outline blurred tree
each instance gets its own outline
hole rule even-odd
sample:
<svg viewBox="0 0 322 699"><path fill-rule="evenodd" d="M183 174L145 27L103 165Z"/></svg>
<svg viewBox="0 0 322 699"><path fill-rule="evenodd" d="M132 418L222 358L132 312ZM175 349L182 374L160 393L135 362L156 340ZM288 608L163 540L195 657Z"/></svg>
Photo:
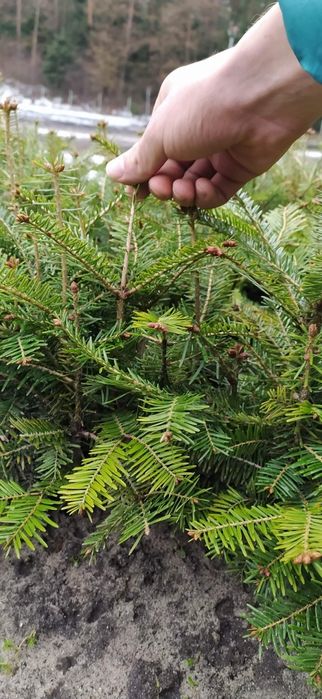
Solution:
<svg viewBox="0 0 322 699"><path fill-rule="evenodd" d="M18 50L20 47L21 37L21 33L22 13L22 0L16 0L16 33Z"/></svg>
<svg viewBox="0 0 322 699"><path fill-rule="evenodd" d="M39 35L40 14L41 8L42 0L35 0L34 13L34 23L32 37L31 60L31 68L33 77L34 77L36 66Z"/></svg>
<svg viewBox="0 0 322 699"><path fill-rule="evenodd" d="M94 13L94 0L87 0L87 23L89 28L91 28L93 25Z"/></svg>
<svg viewBox="0 0 322 699"><path fill-rule="evenodd" d="M138 108L142 110L147 92L154 97L163 78L169 71L182 64L201 59L236 42L247 27L263 10L268 4L266 0L180 0L77 0L10 0L1 0L0 59L5 76L26 80L46 82L52 88L66 93L70 88L77 94L89 97L100 97L100 101L124 105L129 97ZM32 70L28 71L28 54Z"/></svg>

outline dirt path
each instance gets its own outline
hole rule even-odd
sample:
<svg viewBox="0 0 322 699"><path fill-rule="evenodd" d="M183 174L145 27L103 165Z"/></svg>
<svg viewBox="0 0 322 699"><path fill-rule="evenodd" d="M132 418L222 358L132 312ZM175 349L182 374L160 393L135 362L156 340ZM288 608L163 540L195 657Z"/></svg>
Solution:
<svg viewBox="0 0 322 699"><path fill-rule="evenodd" d="M63 527L50 536L49 554L43 550L37 557L28 553L19 561L12 559L1 560L0 605L0 646L6 638L18 644L35 629L39 643L33 647L23 644L18 654L9 649L0 651L1 660L16 666L12 675L0 674L0 699L247 699L308 699L316 695L309 691L304 679L284 668L272 653L266 653L260 663L256 643L244 638L245 625L240 617L250 597L242 586L216 562L206 559L199 544L188 544L186 538L164 528L155 529L128 558L128 546L111 545L92 566L80 558L80 544L84 537L84 520L65 520Z"/></svg>

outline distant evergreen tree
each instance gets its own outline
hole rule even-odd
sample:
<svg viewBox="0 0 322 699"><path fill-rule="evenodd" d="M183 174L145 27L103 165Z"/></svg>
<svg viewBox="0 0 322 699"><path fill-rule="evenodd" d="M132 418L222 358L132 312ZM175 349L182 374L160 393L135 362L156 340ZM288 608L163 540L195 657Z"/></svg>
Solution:
<svg viewBox="0 0 322 699"><path fill-rule="evenodd" d="M201 0L197 3L193 0L185 0L179 3L175 0L97 0L25 0L3 0L1 9L0 42L0 57L2 64L9 67L7 76L35 82L44 81L52 89L64 92L71 87L75 93L95 97L100 94L111 102L123 104L130 95L139 110L144 106L146 88L151 88L154 97L166 73L184 63L196 61L228 46L230 27L234 26L235 40L267 4L264 0L243 1L239 0ZM29 60L32 70L27 69Z"/></svg>

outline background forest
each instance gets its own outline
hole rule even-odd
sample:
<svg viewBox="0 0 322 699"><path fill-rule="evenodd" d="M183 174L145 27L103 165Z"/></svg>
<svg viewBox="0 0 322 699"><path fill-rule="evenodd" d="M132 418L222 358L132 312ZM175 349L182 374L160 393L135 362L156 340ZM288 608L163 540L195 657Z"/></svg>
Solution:
<svg viewBox="0 0 322 699"><path fill-rule="evenodd" d="M134 109L143 110L147 92L153 99L164 76L178 65L201 59L234 43L250 23L269 4L265 0L36 0L0 0L1 17L0 32L0 69L6 79L11 78L36 85L40 83L65 96L72 92L78 100L98 98L102 105L123 106L131 99Z"/></svg>

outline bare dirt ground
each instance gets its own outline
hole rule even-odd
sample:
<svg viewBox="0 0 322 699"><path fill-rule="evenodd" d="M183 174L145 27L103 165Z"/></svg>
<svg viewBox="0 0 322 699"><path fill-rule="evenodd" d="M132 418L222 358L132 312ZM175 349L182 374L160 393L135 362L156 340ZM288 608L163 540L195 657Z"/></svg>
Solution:
<svg viewBox="0 0 322 699"><path fill-rule="evenodd" d="M91 564L81 558L80 549L86 526L83 520L65 520L61 528L50 535L48 552L25 553L19 562L15 558L1 559L0 609L0 661L11 665L11 674L0 673L0 699L291 699L309 699L315 696L308 688L303 677L288 671L272 652L266 652L260 662L256 642L244 638L246 626L241 616L251 598L248 591L219 562L207 559L200 545L188 543L186 537L166 528L155 528L129 558L129 546L112 544ZM23 641L35 629L38 644L30 648ZM19 651L2 647L8 640L22 646Z"/></svg>

